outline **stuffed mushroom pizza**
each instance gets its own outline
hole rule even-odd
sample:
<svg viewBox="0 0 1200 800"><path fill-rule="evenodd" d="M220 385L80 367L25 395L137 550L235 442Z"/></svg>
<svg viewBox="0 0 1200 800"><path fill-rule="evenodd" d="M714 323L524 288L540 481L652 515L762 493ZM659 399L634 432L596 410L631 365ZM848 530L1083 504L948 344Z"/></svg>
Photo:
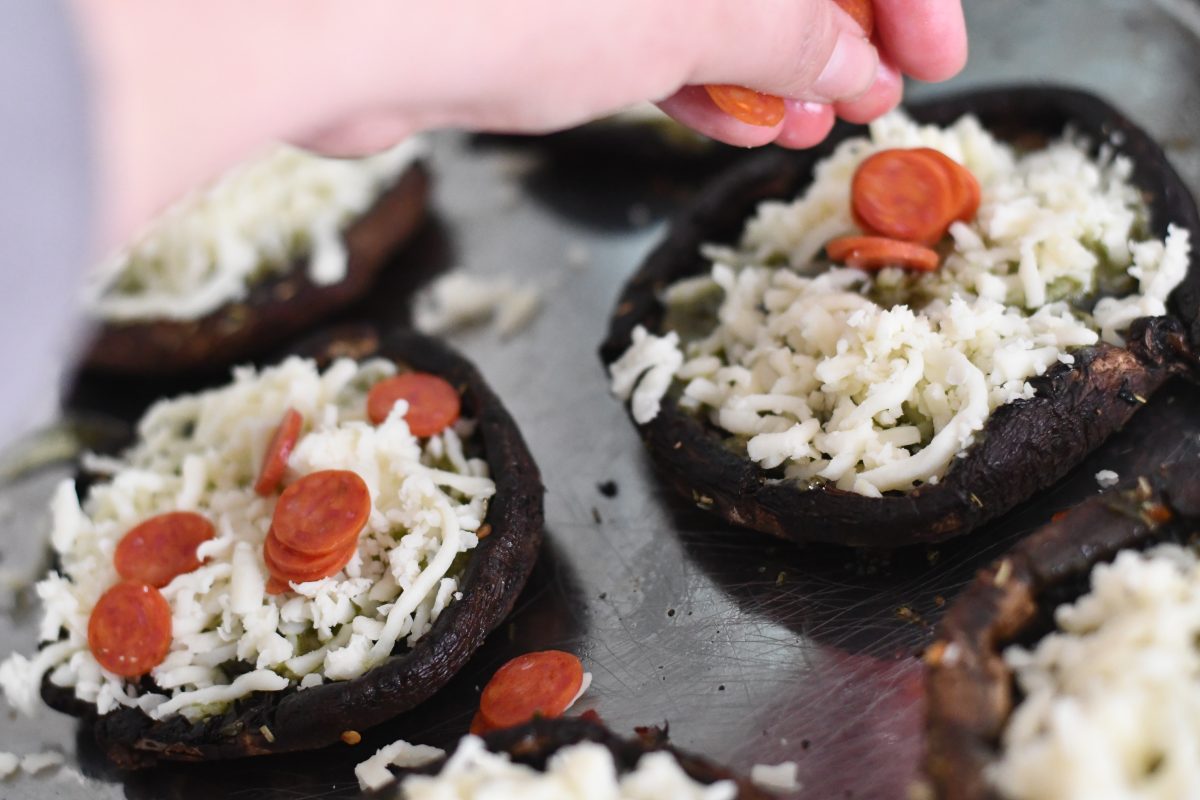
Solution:
<svg viewBox="0 0 1200 800"><path fill-rule="evenodd" d="M195 759L312 747L336 738L341 729L362 729L420 702L443 684L506 614L532 566L541 533L541 490L537 472L515 427L473 368L435 342L412 334L397 334L375 356L321 360L294 356L264 369L237 368L229 385L158 402L140 420L135 443L117 457L89 456L83 466L97 477L81 497L73 480L60 485L54 497L52 543L58 567L36 587L44 608L39 652L10 656L0 667L0 680L11 706L31 712L41 694L57 708L98 714L97 734L111 757L130 764L147 755ZM354 706L364 692L374 697L370 710L358 713Z"/></svg>

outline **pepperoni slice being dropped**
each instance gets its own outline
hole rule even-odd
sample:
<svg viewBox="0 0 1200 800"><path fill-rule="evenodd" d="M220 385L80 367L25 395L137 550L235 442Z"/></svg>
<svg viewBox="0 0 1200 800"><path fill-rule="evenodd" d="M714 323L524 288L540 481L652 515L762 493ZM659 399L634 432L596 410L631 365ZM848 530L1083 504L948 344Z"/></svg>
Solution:
<svg viewBox="0 0 1200 800"><path fill-rule="evenodd" d="M304 476L286 488L279 497L273 514L271 529L279 542L292 550L310 556L320 556L345 549L358 538L371 510L371 498L367 486L356 473L345 470L323 470Z"/></svg>
<svg viewBox="0 0 1200 800"><path fill-rule="evenodd" d="M527 722L535 716L559 717L571 704L582 686L584 672L582 664L576 656L562 651L549 650L522 655L508 662L495 673L482 692L479 713L484 723L491 728L507 728Z"/></svg>
<svg viewBox="0 0 1200 800"><path fill-rule="evenodd" d="M862 161L853 178L851 189L852 210L856 219L867 231L886 237L924 244L936 244L961 210L956 204L957 193L950 175L939 162L920 150L892 149L879 152Z"/></svg>
<svg viewBox="0 0 1200 800"><path fill-rule="evenodd" d="M202 515L192 512L169 512L149 518L133 528L121 539L114 553L114 566L123 579L145 583L155 587L163 587L178 575L192 571L202 565L196 554L197 546L214 537L215 531L211 522Z"/></svg>
<svg viewBox="0 0 1200 800"><path fill-rule="evenodd" d="M88 625L88 643L93 656L103 668L121 677L132 678L146 674L165 659L172 641L172 620L170 606L157 589L145 583L125 582L116 585L103 594L92 611Z"/></svg>
<svg viewBox="0 0 1200 800"><path fill-rule="evenodd" d="M872 0L834 0L862 29L865 37L869 38L873 35L875 24L875 18Z"/></svg>
<svg viewBox="0 0 1200 800"><path fill-rule="evenodd" d="M776 125L782 121L785 115L785 104L781 97L762 93L743 87L731 85L706 85L705 89L716 106L722 111L738 120L751 125L769 127Z"/></svg>
<svg viewBox="0 0 1200 800"><path fill-rule="evenodd" d="M286 470L288 459L299 437L303 419L297 410L289 408L285 413L266 450L260 469L260 474L253 490L260 495L268 496L276 490Z"/></svg>
<svg viewBox="0 0 1200 800"><path fill-rule="evenodd" d="M374 385L368 394L367 407L369 420L378 425L386 420L396 402L402 399L408 401L408 410L404 417L414 437L427 437L441 432L460 418L461 402L457 390L447 381L436 375L420 372L408 372L384 379Z"/></svg>
<svg viewBox="0 0 1200 800"><path fill-rule="evenodd" d="M826 244L826 252L831 260L856 268L868 270L892 266L922 271L933 271L939 266L939 257L936 251L918 244L883 237L865 236L849 236L835 239Z"/></svg>
<svg viewBox="0 0 1200 800"><path fill-rule="evenodd" d="M946 172L950 179L954 197L953 206L959 210L951 220L968 222L974 218L981 202L981 189L977 179L968 169L940 151L930 148L917 148L913 151L921 153L938 162Z"/></svg>
<svg viewBox="0 0 1200 800"><path fill-rule="evenodd" d="M307 556L280 543L273 533L268 535L264 545L264 560L273 576L286 580L301 583L320 579L337 573L348 563L357 550L358 542L354 540L341 550L319 556Z"/></svg>

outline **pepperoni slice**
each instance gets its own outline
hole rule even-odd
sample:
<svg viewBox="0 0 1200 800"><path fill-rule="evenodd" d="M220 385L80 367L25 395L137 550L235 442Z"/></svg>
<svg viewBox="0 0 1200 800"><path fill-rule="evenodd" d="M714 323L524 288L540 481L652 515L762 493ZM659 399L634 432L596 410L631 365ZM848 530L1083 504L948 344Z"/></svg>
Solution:
<svg viewBox="0 0 1200 800"><path fill-rule="evenodd" d="M405 419L414 436L427 437L439 433L458 420L461 409L461 402L457 390L447 381L436 375L420 372L408 372L384 379L374 385L368 395L367 406L369 419L377 425L386 420L396 402L402 399L409 403Z"/></svg>
<svg viewBox="0 0 1200 800"><path fill-rule="evenodd" d="M488 725L481 712L477 711L473 717L469 729L469 733L478 736L482 736L494 730Z"/></svg>
<svg viewBox="0 0 1200 800"><path fill-rule="evenodd" d="M192 571L202 565L196 554L198 545L215 535L214 525L202 515L192 512L169 512L149 518L133 528L121 539L114 553L114 564L119 575L124 579L148 584L154 587L163 587L178 575Z"/></svg>
<svg viewBox="0 0 1200 800"><path fill-rule="evenodd" d="M836 4L844 11L855 20L862 29L865 37L869 38L873 35L875 24L875 18L872 0L835 0Z"/></svg>
<svg viewBox="0 0 1200 800"><path fill-rule="evenodd" d="M769 127L776 125L782 121L785 115L785 105L783 99L777 96L762 93L743 87L731 85L706 85L705 89L716 106L722 111L738 120L751 125Z"/></svg>
<svg viewBox="0 0 1200 800"><path fill-rule="evenodd" d="M852 210L857 221L869 232L886 237L924 244L934 244L940 240L960 210L955 203L956 194L951 177L940 162L917 150L891 149L874 154L861 163L852 180L851 193Z"/></svg>
<svg viewBox="0 0 1200 800"><path fill-rule="evenodd" d="M299 437L303 419L295 409L289 408L285 413L270 442L263 458L258 479L254 487L255 492L263 496L268 496L276 490L286 470L288 459Z"/></svg>
<svg viewBox="0 0 1200 800"><path fill-rule="evenodd" d="M265 589L267 593L274 595L290 591L290 587L287 581L272 575L268 578Z"/></svg>
<svg viewBox="0 0 1200 800"><path fill-rule="evenodd" d="M571 653L553 650L524 654L508 662L497 671L482 692L479 711L484 723L493 728L507 728L527 722L535 716L558 717L571 705L582 685L584 671L581 661Z"/></svg>
<svg viewBox="0 0 1200 800"><path fill-rule="evenodd" d="M863 236L835 238L826 244L826 252L830 259L856 268L869 270L892 266L921 271L933 271L939 266L939 257L936 251L918 244L883 237Z"/></svg>
<svg viewBox="0 0 1200 800"><path fill-rule="evenodd" d="M159 590L145 583L123 582L116 585L103 594L92 611L88 625L88 643L93 656L103 668L121 677L131 678L144 675L164 660L169 651L172 640L172 626L171 609Z"/></svg>
<svg viewBox="0 0 1200 800"><path fill-rule="evenodd" d="M271 527L279 542L289 548L309 556L319 556L342 550L356 540L368 518L371 508L371 499L367 486L356 473L344 470L324 470L307 475L288 486L279 497L273 515Z"/></svg>
<svg viewBox="0 0 1200 800"><path fill-rule="evenodd" d="M953 192L953 206L958 209L957 214L950 220L968 222L974 218L981 202L981 189L977 179L967 168L940 151L930 148L916 148L914 152L920 153L940 164L950 179Z"/></svg>
<svg viewBox="0 0 1200 800"><path fill-rule="evenodd" d="M288 581L305 582L321 579L337 573L348 563L357 550L358 544L357 540L351 541L348 546L339 551L315 557L305 555L280 543L273 534L269 534L264 544L264 560L272 575Z"/></svg>

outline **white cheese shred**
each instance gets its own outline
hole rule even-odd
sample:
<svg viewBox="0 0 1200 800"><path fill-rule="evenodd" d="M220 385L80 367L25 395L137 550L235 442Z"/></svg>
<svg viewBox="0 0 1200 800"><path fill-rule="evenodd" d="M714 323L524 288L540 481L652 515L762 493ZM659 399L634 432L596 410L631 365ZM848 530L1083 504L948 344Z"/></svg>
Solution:
<svg viewBox="0 0 1200 800"><path fill-rule="evenodd" d="M1097 472L1094 477L1098 485L1103 489L1108 489L1117 485L1120 479L1118 473L1112 470L1105 469Z"/></svg>
<svg viewBox="0 0 1200 800"><path fill-rule="evenodd" d="M750 779L752 783L766 790L776 792L797 792L801 787L798 777L798 765L793 761L786 761L775 765L759 764L753 765L750 772Z"/></svg>
<svg viewBox="0 0 1200 800"><path fill-rule="evenodd" d="M375 754L356 765L354 770L360 787L363 791L378 791L395 780L394 775L387 767L396 766L405 769L422 767L444 757L446 751L427 745L415 745L403 740L398 740L379 749Z"/></svg>

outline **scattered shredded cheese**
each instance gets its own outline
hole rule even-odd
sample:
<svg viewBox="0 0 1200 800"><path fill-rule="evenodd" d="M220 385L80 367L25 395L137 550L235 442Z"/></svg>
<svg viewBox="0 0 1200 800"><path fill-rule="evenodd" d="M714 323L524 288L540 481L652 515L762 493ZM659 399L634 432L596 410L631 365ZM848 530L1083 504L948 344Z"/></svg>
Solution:
<svg viewBox="0 0 1200 800"><path fill-rule="evenodd" d="M737 794L736 784L727 780L705 785L689 777L670 753L658 751L643 755L634 770L620 774L609 750L597 743L583 742L562 748L548 759L544 773L511 761L507 754L490 753L478 737L468 736L463 738L439 774L435 776L411 775L402 781L403 796L408 800L461 800L507 797L539 797L566 800L603 797L609 800L733 800Z"/></svg>
<svg viewBox="0 0 1200 800"><path fill-rule="evenodd" d="M61 766L65 760L62 753L55 751L46 751L37 753L28 754L20 757L20 767L23 772L33 775L48 769Z"/></svg>
<svg viewBox="0 0 1200 800"><path fill-rule="evenodd" d="M538 313L541 303L541 293L535 286L518 284L506 276L490 277L471 275L458 270L442 276L418 297L414 311L414 324L417 329L432 335L445 334L491 320L496 331L504 338L508 338L524 329Z"/></svg>
<svg viewBox="0 0 1200 800"><path fill-rule="evenodd" d="M346 276L347 255L341 232L354 218L363 213L426 149L420 139L410 139L383 153L362 159L325 158L282 144L231 171L209 187L189 195L152 222L130 247L112 257L92 274L86 298L93 314L104 320L196 319L246 295L249 285L286 269L295 258L308 255L308 276L319 285L336 284Z"/></svg>
<svg viewBox="0 0 1200 800"><path fill-rule="evenodd" d="M741 440L750 459L791 479L826 481L868 497L936 482L970 445L996 408L1035 394L1029 380L1060 363L1073 364L1072 349L1106 340L1120 344L1119 332L1136 316L1164 313L1166 297L1186 273L1190 252L1189 231L1172 225L1165 241L1139 238L1147 209L1130 181L1131 163L1106 148L1093 159L1082 142L1071 136L1024 156L990 136L971 116L946 129L917 125L897 113L872 123L870 138L850 139L816 167L813 183L798 200L764 202L747 222L738 248L706 246L712 271L668 286L664 298L670 314L685 318L708 306L716 309L716 326L704 337L682 343L674 330L660 337L636 328L629 350L610 367L612 392L630 403L635 422L654 419L673 384L680 390L679 404ZM937 272L914 274L890 267L874 273L827 264L817 256L830 238L860 232L850 214L850 181L861 160L883 148L934 147L967 166L982 184L982 203L976 220L951 226L952 249ZM1070 303L1120 280L1138 289L1124 297L1101 300L1093 317Z"/></svg>
<svg viewBox="0 0 1200 800"><path fill-rule="evenodd" d="M1014 646L1004 653L1023 695L1004 732L1002 756L987 776L1004 797L1023 800L1095 800L1099 798L1138 798L1146 800L1200 796L1200 646L1200 564L1192 550L1163 544L1147 552L1122 551L1111 564L1100 564L1092 570L1090 591L1072 603L1058 607L1055 616L1058 630L1044 637L1032 651Z"/></svg>
<svg viewBox="0 0 1200 800"><path fill-rule="evenodd" d="M763 789L776 792L797 792L801 787L798 777L798 765L793 761L786 761L776 765L756 764L752 766L750 774L751 782Z"/></svg>
<svg viewBox="0 0 1200 800"><path fill-rule="evenodd" d="M291 358L262 372L240 367L228 386L155 404L140 422L138 443L119 458L90 458L86 466L109 473L109 480L95 484L81 507L72 482L64 482L54 495L52 542L63 567L36 585L45 610L39 635L47 644L31 658L16 653L0 664L0 684L10 705L31 714L37 707L42 674L105 713L121 706L136 706L157 719L178 713L195 720L247 695L358 677L398 648L416 643L459 595L456 559L473 548L495 487L484 460L465 457L463 442L474 426L468 420L422 443L408 431L403 402L378 427L366 421L366 393L376 381L396 371L390 361L337 361L321 373L310 360ZM213 522L217 536L199 546L200 568L178 576L161 590L172 609L173 644L165 660L150 675L159 691L139 693L135 685L102 670L87 648L89 613L101 594L119 580L111 559L121 537L143 519L171 510L197 510ZM266 447L286 408L298 410L306 421L302 435L290 456L284 483L322 469L353 469L368 485L373 505L355 556L337 576L292 586L292 593L267 595L262 551L276 497L259 497L252 489Z"/></svg>
<svg viewBox="0 0 1200 800"><path fill-rule="evenodd" d="M1119 481L1119 474L1112 470L1105 469L1097 472L1094 477L1098 485L1103 489L1107 489L1116 486Z"/></svg>
<svg viewBox="0 0 1200 800"><path fill-rule="evenodd" d="M381 748L373 755L355 766L355 773L362 791L377 791L393 781L395 777L387 767L396 766L405 769L421 767L444 757L446 752L439 748L423 745L415 745L403 740L399 740Z"/></svg>
<svg viewBox="0 0 1200 800"><path fill-rule="evenodd" d="M17 770L19 766L19 758L15 754L8 752L0 752L0 781L14 774Z"/></svg>

